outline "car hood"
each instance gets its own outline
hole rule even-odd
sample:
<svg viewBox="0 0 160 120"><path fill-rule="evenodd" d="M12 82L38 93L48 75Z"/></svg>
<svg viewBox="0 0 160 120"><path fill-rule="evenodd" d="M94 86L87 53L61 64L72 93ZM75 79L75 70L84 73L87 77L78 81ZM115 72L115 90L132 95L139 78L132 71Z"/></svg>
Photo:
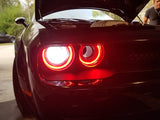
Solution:
<svg viewBox="0 0 160 120"><path fill-rule="evenodd" d="M143 8L149 1L150 0L35 0L35 14L36 20L37 20L48 14L59 11L64 10L70 9L85 8L94 8L103 10L107 10L116 14L120 16L125 20L129 22L133 20L136 16Z"/></svg>

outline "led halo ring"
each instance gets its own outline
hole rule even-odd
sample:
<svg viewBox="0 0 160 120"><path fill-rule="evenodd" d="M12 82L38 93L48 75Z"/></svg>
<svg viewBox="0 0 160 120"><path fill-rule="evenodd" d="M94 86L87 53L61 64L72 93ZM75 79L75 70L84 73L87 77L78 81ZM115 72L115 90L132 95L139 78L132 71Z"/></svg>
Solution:
<svg viewBox="0 0 160 120"><path fill-rule="evenodd" d="M79 59L82 64L88 67L94 67L98 65L101 61L103 57L104 53L104 49L102 45L101 44L97 44L97 45L86 46L82 45L79 51ZM86 51L90 51L89 52L88 54L92 57L89 58L85 57ZM85 55L83 52L85 51ZM92 47L92 51L91 49ZM89 50L86 50L87 49Z"/></svg>
<svg viewBox="0 0 160 120"><path fill-rule="evenodd" d="M67 69L71 64L74 58L74 50L72 46L52 46L54 47L49 47L44 49L42 52L42 58L45 65L50 69L57 71L59 71ZM50 60L49 59L49 55L47 55L48 50L51 49L52 49L52 48L56 50L52 51L50 51L57 55L58 55L60 60L60 58L64 59L62 63L54 63L55 61L54 62ZM61 50L60 53L60 54L56 52L59 52L55 49L64 49L63 50L63 51ZM53 60L56 59L58 59L58 57L56 56L55 55ZM63 56L62 52L64 52L64 54L67 56ZM66 58L63 58L64 57Z"/></svg>

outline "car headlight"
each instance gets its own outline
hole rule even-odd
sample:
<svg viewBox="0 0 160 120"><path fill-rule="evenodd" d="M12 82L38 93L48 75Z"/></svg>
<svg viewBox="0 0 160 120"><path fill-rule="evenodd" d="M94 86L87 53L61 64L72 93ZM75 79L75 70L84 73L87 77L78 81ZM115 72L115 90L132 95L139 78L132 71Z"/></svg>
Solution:
<svg viewBox="0 0 160 120"><path fill-rule="evenodd" d="M42 57L43 61L47 67L53 70L60 71L68 68L71 64L74 58L74 50L72 46L53 46L51 47L45 48L42 52Z"/></svg>
<svg viewBox="0 0 160 120"><path fill-rule="evenodd" d="M83 65L87 66L88 67L94 67L100 63L104 55L104 50L102 45L100 44L96 44L98 45L82 45L79 51L79 59Z"/></svg>

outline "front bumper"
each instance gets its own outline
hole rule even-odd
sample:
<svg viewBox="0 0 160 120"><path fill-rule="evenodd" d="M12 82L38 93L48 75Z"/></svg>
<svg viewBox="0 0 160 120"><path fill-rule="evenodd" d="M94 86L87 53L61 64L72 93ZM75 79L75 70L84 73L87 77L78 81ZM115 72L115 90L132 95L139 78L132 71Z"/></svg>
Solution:
<svg viewBox="0 0 160 120"><path fill-rule="evenodd" d="M78 120L88 120L119 119L140 120L144 119L151 120L156 120L160 119L160 87L159 71L146 71L142 72L134 72L122 73L116 74L111 77L103 79L102 83L96 86L85 86L73 87L69 88L69 87L65 88L54 86L46 84L38 78L34 77L33 81L33 95L34 101L38 115L42 120L51 120L56 119L73 120L71 119Z"/></svg>

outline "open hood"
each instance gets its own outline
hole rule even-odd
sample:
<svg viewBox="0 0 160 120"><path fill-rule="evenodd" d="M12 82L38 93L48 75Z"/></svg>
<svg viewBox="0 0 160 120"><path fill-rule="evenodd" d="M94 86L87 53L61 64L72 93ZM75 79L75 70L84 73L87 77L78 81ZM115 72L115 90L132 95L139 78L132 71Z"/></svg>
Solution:
<svg viewBox="0 0 160 120"><path fill-rule="evenodd" d="M125 20L129 22L131 22L136 16L143 8L149 1L150 0L35 0L35 10L36 20L37 20L48 14L59 11L64 10L70 9L85 8L91 8L103 10L109 10L109 11L114 13L120 16Z"/></svg>

